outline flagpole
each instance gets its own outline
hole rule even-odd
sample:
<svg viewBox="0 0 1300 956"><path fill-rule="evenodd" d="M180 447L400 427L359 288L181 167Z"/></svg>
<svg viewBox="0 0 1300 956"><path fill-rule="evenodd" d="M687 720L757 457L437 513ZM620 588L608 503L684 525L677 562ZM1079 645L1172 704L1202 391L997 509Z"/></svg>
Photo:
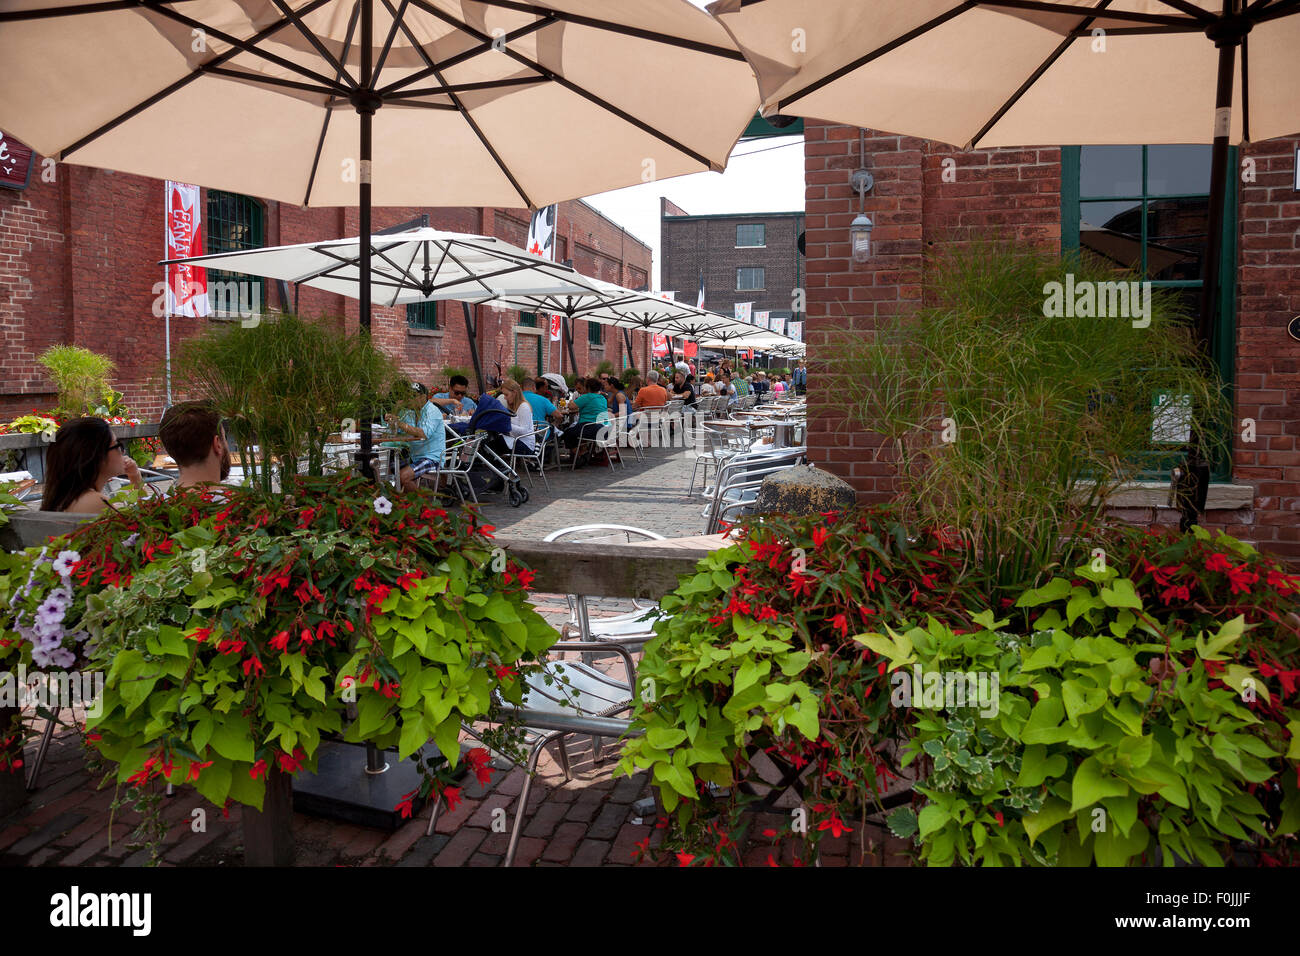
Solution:
<svg viewBox="0 0 1300 956"><path fill-rule="evenodd" d="M171 298L170 281L170 265L164 265L165 337L165 404L164 411L172 405L172 390L170 336L170 302ZM169 210L172 187L171 181L166 181L164 200L164 252L167 259L171 258L169 243L170 234L169 225Z"/></svg>

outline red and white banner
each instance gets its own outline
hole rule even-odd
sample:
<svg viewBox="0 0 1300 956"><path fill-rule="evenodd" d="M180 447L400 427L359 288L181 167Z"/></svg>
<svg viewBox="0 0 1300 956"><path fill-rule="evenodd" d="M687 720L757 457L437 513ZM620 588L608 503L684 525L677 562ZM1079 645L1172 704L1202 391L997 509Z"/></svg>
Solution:
<svg viewBox="0 0 1300 956"><path fill-rule="evenodd" d="M686 341L683 346L683 356L686 358L692 358L698 356L698 343L691 341Z"/></svg>
<svg viewBox="0 0 1300 956"><path fill-rule="evenodd" d="M555 259L555 232L557 212L557 205L551 205L535 211L531 218L526 248L532 254L551 260Z"/></svg>
<svg viewBox="0 0 1300 956"><path fill-rule="evenodd" d="M165 258L171 259L203 255L203 235L200 204L200 190L198 186L167 181L165 203ZM166 306L168 314L197 317L207 316L212 312L208 297L206 269L188 264L166 266Z"/></svg>
<svg viewBox="0 0 1300 956"><path fill-rule="evenodd" d="M563 319L561 315L557 314L550 315L549 336L550 341L559 341L561 338L562 324Z"/></svg>
<svg viewBox="0 0 1300 956"><path fill-rule="evenodd" d="M667 356L669 352L668 336L661 334L655 334L653 337L652 351L654 356L659 357Z"/></svg>

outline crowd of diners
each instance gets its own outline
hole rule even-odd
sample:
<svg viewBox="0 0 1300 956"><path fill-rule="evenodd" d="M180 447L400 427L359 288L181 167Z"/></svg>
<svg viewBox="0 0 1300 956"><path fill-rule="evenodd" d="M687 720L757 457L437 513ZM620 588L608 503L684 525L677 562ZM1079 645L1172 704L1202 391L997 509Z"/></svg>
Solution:
<svg viewBox="0 0 1300 956"><path fill-rule="evenodd" d="M702 368L686 359L641 374L631 369L625 378L597 371L568 383L557 374L503 380L474 399L466 376L453 375L437 393L421 382L406 382L386 418L388 436L402 443L399 480L402 490L412 491L422 478L435 477L444 460L448 433L488 432L487 445L504 458L519 446L524 456L535 457L538 439L547 444L557 434L567 456L560 461L578 468L587 463L604 464L599 451L578 456L583 438L594 438L610 421L635 428L637 414L679 400L686 409L705 396L727 396L731 405L751 394L766 402L806 391L806 368L801 360L790 374L735 368L724 358ZM140 490L147 488L139 468L104 419L78 418L61 425L47 452L41 510L96 513L112 506L104 490L111 479L123 477ZM159 439L180 474L173 489L226 481L231 469L231 452L222 418L212 402L190 401L170 406L160 422ZM482 489L487 493L502 490L499 478Z"/></svg>

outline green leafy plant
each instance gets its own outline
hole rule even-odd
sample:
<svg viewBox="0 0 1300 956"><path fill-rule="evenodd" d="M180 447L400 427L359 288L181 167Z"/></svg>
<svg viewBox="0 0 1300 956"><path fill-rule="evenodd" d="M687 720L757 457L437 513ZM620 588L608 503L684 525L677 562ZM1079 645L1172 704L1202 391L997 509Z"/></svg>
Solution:
<svg viewBox="0 0 1300 956"><path fill-rule="evenodd" d="M868 336L857 330L832 337L836 366L829 374L844 422L884 436L879 453L893 462L900 499L919 523L956 527L969 537L990 576L1009 590L1077 560L1077 536L1099 523L1107 495L1148 468L1168 468L1179 449L1153 452L1153 402L1159 395L1187 396L1203 426L1202 449L1211 457L1225 449L1231 410L1221 380L1206 368L1177 296L1157 290L1146 318L1047 315L1047 290L1071 273L1075 286L1135 280L1083 259L1059 259L1054 253L988 242L949 253L929 264L926 305L916 314L882 320Z"/></svg>
<svg viewBox="0 0 1300 956"><path fill-rule="evenodd" d="M1300 710L1287 709L1285 725L1272 717L1283 698L1294 697L1295 679L1270 681L1242 661L1246 620L1240 615L1210 628L1192 631L1164 626L1148 613L1132 581L1111 567L1087 565L1021 595L1016 606L1034 611L1033 633L1024 636L1002 630L1012 619L993 620L992 611L977 615L981 630L962 634L932 619L927 627L863 635L858 640L887 658L891 673L904 675L917 664L930 673L990 672L999 675L1001 691L995 716L944 705L918 713L905 759L928 762L922 810L900 809L889 818L895 834L915 836L928 863L1123 865L1144 862L1222 864L1233 856L1233 841L1252 841L1261 854L1300 828L1300 798L1295 785ZM1280 812L1270 818L1269 802Z"/></svg>
<svg viewBox="0 0 1300 956"><path fill-rule="evenodd" d="M283 496L246 491L188 491L129 510L113 510L57 543L66 552L68 603L86 639L88 665L106 673L101 714L88 720L88 740L113 766L117 782L141 789L154 781L192 785L212 802L261 806L267 773L311 769L323 734L398 748L401 757L417 757L424 778L419 793L456 796L450 789L460 757L457 739L461 721L491 719L497 701L521 702L524 680L557 635L526 602L531 572L493 554L489 531L472 512L445 513L432 495L417 493L390 502L364 481L290 476ZM30 655L34 646L8 618L4 636L11 650ZM38 565L31 560L10 573L11 582ZM485 775L485 750L470 760ZM441 752L420 750L431 739ZM409 814L415 793L402 802Z"/></svg>
<svg viewBox="0 0 1300 956"><path fill-rule="evenodd" d="M55 383L58 394L56 412L65 417L71 418L92 414L101 414L96 409L120 405L121 394L110 387L109 379L115 369L115 363L108 357L78 346L58 345L47 349L36 359L50 374ZM118 414L115 410L103 414Z"/></svg>
<svg viewBox="0 0 1300 956"><path fill-rule="evenodd" d="M532 376L525 367L518 365L512 365L506 371L506 377L517 382L522 382L522 380Z"/></svg>
<svg viewBox="0 0 1300 956"><path fill-rule="evenodd" d="M453 377L459 376L464 377L469 381L473 381L473 370L462 367L451 366L446 367L442 370L443 380L443 385Z"/></svg>
<svg viewBox="0 0 1300 956"><path fill-rule="evenodd" d="M322 475L325 465L324 446L330 434L338 431L344 419L359 420L367 411L382 408L400 374L394 363L365 336L343 334L324 322L308 322L289 314L247 329L237 324L218 327L183 342L176 353L175 370L178 389L214 401L227 422L227 433L251 482L270 492L278 475L295 474L304 458L306 475Z"/></svg>

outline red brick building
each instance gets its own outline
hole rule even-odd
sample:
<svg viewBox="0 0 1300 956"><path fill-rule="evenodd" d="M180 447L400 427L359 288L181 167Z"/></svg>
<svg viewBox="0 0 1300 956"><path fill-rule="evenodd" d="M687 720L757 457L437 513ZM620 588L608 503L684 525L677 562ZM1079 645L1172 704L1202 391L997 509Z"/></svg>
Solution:
<svg viewBox="0 0 1300 956"><path fill-rule="evenodd" d="M36 358L52 344L74 344L108 355L117 365L115 382L132 411L145 417L161 415L164 399L164 320L152 313L162 280L164 186L159 180L71 165L45 166L37 156L27 190L0 189L0 331L5 339L0 361L0 419L53 404L54 387ZM252 248L358 235L358 211L353 208L306 208L223 193L225 205L214 207L204 189L205 250L212 253L237 242ZM442 368L473 366L460 302L448 302L418 310L374 308L374 340L417 380L442 385ZM559 205L555 259L569 260L580 273L632 288L648 286L651 273L651 248L580 200ZM477 345L485 374L517 364L530 371L574 371L562 342L549 342L546 319L476 306ZM378 208L373 216L376 231L427 213L432 227L495 236L523 247L530 222L528 210L483 208ZM650 340L643 332L630 333L631 346L623 331L578 320L573 331L578 371L585 375L606 359L617 369L648 364ZM329 317L355 330L358 320L357 300L303 288L297 305L304 316ZM183 338L230 318L171 317L172 348ZM292 307L275 282L267 280L263 301L268 308ZM214 218L213 208L236 210Z"/></svg>
<svg viewBox="0 0 1300 956"><path fill-rule="evenodd" d="M1096 245L1098 235L1131 233L1147 246L1151 278L1177 284L1196 274L1195 255L1187 255L1188 207L1201 209L1202 246L1208 185L1208 147L1057 147L963 151L925 140L867 131L864 162L876 180L862 207L874 223L872 258L861 264L851 260L849 230L859 205L848 178L859 165L859 129L808 121L805 126L807 332L810 405L824 410L809 426L811 459L852 483L862 500L880 500L892 494L892 467L875 459L878 436L851 432L825 412L834 379L817 371L830 357L823 351L831 329L872 327L878 318L915 308L922 299L928 249L994 235L1066 249ZM1211 486L1206 523L1292 558L1300 558L1300 346L1286 328L1300 310L1300 203L1295 166L1300 137L1249 145L1231 159L1242 174L1230 193L1225 239L1236 267L1226 269L1220 339L1232 345L1217 356L1221 370L1236 386L1236 418L1256 422L1253 443L1238 429L1231 458ZM1127 519L1176 524L1176 513L1163 506L1167 484L1151 482L1121 492L1112 502ZM1182 242L1167 241L1167 235L1180 232Z"/></svg>

